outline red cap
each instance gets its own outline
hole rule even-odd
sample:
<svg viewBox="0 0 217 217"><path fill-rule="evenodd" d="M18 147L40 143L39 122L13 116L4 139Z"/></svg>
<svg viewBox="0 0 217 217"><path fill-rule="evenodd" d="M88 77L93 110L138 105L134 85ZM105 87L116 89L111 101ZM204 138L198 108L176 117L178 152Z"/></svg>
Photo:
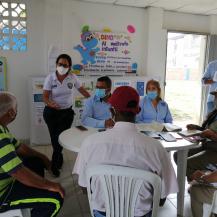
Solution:
<svg viewBox="0 0 217 217"><path fill-rule="evenodd" d="M116 88L111 96L108 101L114 109L120 112L131 112L135 114L137 114L140 112L139 101L139 96L136 90L133 88L129 86L122 86L117 88Z"/></svg>

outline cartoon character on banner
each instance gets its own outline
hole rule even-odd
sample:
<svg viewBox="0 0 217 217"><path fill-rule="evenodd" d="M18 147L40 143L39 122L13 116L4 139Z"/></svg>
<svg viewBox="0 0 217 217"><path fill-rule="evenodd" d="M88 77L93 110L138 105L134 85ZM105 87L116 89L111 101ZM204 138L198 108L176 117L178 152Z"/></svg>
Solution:
<svg viewBox="0 0 217 217"><path fill-rule="evenodd" d="M96 47L98 43L98 40L93 33L89 31L89 26L85 26L82 28L81 41L83 46L79 45L75 46L74 49L78 51L79 51L80 54L82 58L83 58L81 62L85 65L89 63L94 64L96 63L95 59L96 53L101 49L97 47Z"/></svg>

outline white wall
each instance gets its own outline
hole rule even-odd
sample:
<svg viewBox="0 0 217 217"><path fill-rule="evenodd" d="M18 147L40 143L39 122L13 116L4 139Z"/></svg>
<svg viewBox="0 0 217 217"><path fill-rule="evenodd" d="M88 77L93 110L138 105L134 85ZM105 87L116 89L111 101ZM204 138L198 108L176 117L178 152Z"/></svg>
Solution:
<svg viewBox="0 0 217 217"><path fill-rule="evenodd" d="M147 22L145 10L141 9L126 7L107 5L102 5L86 3L81 3L77 1L67 0L26 0L24 1L27 5L27 19L28 37L27 41L28 51L14 53L10 51L1 51L1 55L7 57L8 63L8 90L14 93L18 100L18 115L16 121L11 124L10 128L17 137L23 139L29 139L29 130L30 126L29 115L29 105L27 87L27 81L30 76L47 74L47 56L49 45L59 45L63 51L69 53L72 57L74 62L80 61L79 55L72 48L80 42L81 27L86 24L89 25L92 30L102 31L104 27L108 27L115 31L120 32L125 31L128 24L134 25L136 29L134 55L138 62L140 74L141 73L145 74L146 45L147 40L145 27Z"/></svg>
<svg viewBox="0 0 217 217"><path fill-rule="evenodd" d="M44 30L43 20L44 8L44 1L40 0L27 0L23 1L27 4L28 19L27 28L28 33L27 44L28 48L27 52L0 51L0 55L7 57L8 69L7 81L8 85L8 90L14 93L18 100L18 113L17 118L15 122L11 124L10 128L18 137L24 139L29 138L29 115L28 100L27 83L28 77L32 75L43 74L44 72L44 67L45 63L44 58L44 38L43 34Z"/></svg>
<svg viewBox="0 0 217 217"><path fill-rule="evenodd" d="M1 51L0 55L7 57L8 63L8 89L13 92L17 96L19 107L17 120L11 126L12 131L18 138L29 139L29 107L27 87L27 81L30 76L43 74L47 74L47 53L50 45L58 45L66 52L70 54L75 62L81 60L77 52L73 51L72 47L80 42L80 37L81 27L86 24L93 30L101 30L106 27L118 32L125 31L128 24L136 26L134 55L137 59L139 66L139 74L158 77L163 81L164 75L166 59L166 51L167 29L174 30L217 33L217 28L215 24L217 19L216 16L205 16L181 14L165 11L155 8L143 9L102 4L94 4L68 0L18 0L27 3L27 9L28 47L28 51L23 53L14 53L10 51Z"/></svg>
<svg viewBox="0 0 217 217"><path fill-rule="evenodd" d="M97 4L68 0L63 0L62 2L57 0L47 0L46 14L47 26L50 27L46 29L47 37L47 44L48 48L50 45L59 44L66 53L70 54L74 63L80 63L81 59L79 53L72 48L81 43L80 37L81 33L81 30L84 25L89 25L91 31L103 31L104 27L108 27L114 32L127 32L127 25L131 24L135 26L136 32L132 35L132 39L134 42L134 47L132 51L132 55L138 63L139 68L138 69L139 72L145 74L145 62L146 54L145 50L147 39L146 32L144 26L147 26L147 14L144 9L140 9L120 6L116 6L103 4ZM141 44L145 48L141 50ZM55 19L56 21L56 25L53 25ZM53 6L56 4L56 7Z"/></svg>

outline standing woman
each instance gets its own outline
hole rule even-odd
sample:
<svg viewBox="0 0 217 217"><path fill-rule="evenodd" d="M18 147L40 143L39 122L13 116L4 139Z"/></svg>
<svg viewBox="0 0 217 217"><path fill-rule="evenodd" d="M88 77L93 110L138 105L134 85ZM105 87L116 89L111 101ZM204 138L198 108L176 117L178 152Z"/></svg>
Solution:
<svg viewBox="0 0 217 217"><path fill-rule="evenodd" d="M84 97L90 97L89 93L81 86L81 84L76 75L69 73L72 65L71 57L66 54L61 54L56 61L56 72L48 75L45 80L43 90L43 100L46 105L44 109L43 117L48 127L51 139L52 147L53 147L52 164L51 169L54 175L57 177L60 175L60 170L62 166L63 162L62 148L58 141L58 138L61 133L62 132L67 129L70 128L73 121L74 115L74 111L72 110L73 96L73 92L74 86Z"/></svg>
<svg viewBox="0 0 217 217"><path fill-rule="evenodd" d="M158 81L152 79L147 82L146 89L146 95L140 102L140 104L141 110L136 119L137 123L150 123L154 121L156 122L163 123L172 123L173 120L167 103L161 99L161 90L160 85Z"/></svg>

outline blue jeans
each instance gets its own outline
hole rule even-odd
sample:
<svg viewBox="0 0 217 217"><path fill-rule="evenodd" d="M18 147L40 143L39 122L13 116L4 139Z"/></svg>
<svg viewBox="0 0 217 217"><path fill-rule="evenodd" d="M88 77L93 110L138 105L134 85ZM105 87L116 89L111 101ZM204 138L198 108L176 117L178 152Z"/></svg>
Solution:
<svg viewBox="0 0 217 217"><path fill-rule="evenodd" d="M106 217L106 213L104 212L99 211L95 210L93 210L94 216L97 217ZM142 217L151 217L152 214L151 210L149 213Z"/></svg>

